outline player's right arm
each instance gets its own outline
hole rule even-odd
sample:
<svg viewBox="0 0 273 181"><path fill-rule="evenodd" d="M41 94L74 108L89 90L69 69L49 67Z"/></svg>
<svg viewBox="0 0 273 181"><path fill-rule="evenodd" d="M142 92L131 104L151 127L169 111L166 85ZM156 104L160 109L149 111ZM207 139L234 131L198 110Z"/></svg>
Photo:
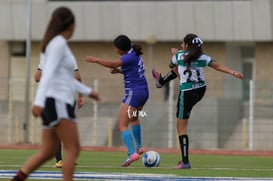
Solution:
<svg viewBox="0 0 273 181"><path fill-rule="evenodd" d="M112 69L115 68L122 66L123 63L121 59L113 60L107 60L105 59L92 56L86 56L85 60L88 62L92 63L96 63L101 65L105 67L112 68Z"/></svg>

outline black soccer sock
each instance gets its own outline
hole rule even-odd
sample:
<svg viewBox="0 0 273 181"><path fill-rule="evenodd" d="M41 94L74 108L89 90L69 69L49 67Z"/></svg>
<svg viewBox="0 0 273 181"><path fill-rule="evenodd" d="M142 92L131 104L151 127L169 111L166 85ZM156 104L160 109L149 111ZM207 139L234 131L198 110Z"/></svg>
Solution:
<svg viewBox="0 0 273 181"><path fill-rule="evenodd" d="M27 174L24 173L20 170L19 170L16 175L16 177L15 175L11 181L23 181L27 178Z"/></svg>
<svg viewBox="0 0 273 181"><path fill-rule="evenodd" d="M56 161L57 162L61 160L62 160L62 152L61 154L62 145L60 142L59 144L55 155Z"/></svg>
<svg viewBox="0 0 273 181"><path fill-rule="evenodd" d="M179 136L180 147L182 156L182 162L185 164L189 163L189 158L188 154L189 146L189 140L188 135L183 135Z"/></svg>
<svg viewBox="0 0 273 181"><path fill-rule="evenodd" d="M177 77L176 73L172 70L170 72L163 77L160 77L159 83L162 85L163 85L172 80L176 78Z"/></svg>

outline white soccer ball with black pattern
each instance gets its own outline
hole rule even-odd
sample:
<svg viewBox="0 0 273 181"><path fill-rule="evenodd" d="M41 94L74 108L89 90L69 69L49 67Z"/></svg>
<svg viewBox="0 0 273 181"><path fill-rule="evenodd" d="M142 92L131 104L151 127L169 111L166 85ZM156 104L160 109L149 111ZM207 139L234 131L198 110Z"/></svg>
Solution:
<svg viewBox="0 0 273 181"><path fill-rule="evenodd" d="M160 163L160 156L158 152L154 151L146 151L148 152L144 153L142 160L144 166L147 167L158 167Z"/></svg>

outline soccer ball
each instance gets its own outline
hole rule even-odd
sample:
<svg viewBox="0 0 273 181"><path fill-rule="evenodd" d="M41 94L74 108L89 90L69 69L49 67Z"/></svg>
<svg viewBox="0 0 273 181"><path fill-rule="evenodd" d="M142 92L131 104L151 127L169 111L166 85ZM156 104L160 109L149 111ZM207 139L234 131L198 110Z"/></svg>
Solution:
<svg viewBox="0 0 273 181"><path fill-rule="evenodd" d="M158 167L160 163L160 156L158 152L154 151L146 151L148 152L144 153L142 160L144 166L147 167Z"/></svg>

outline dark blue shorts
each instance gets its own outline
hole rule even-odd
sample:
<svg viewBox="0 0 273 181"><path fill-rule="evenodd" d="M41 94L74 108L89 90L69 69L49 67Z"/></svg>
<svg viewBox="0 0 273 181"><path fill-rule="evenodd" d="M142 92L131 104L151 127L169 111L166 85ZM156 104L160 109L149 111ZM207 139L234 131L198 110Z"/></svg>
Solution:
<svg viewBox="0 0 273 181"><path fill-rule="evenodd" d="M139 107L144 106L144 105L147 101L149 97L149 93L148 88L144 88L142 89L126 89L125 91L125 95L122 100L122 104L123 103L135 108Z"/></svg>

